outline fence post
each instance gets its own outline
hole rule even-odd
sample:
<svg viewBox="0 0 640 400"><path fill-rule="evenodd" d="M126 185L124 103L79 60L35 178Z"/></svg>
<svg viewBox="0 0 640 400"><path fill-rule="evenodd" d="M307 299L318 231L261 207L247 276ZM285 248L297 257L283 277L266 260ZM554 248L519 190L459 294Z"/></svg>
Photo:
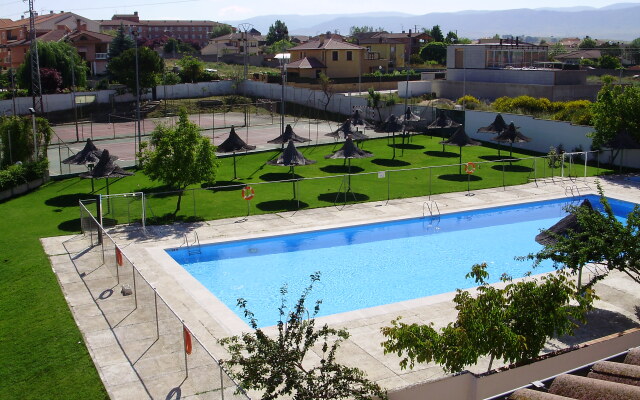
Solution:
<svg viewBox="0 0 640 400"><path fill-rule="evenodd" d="M390 200L390 178L391 176L390 171L386 171L385 173L387 173L387 189L388 195L387 204Z"/></svg>
<svg viewBox="0 0 640 400"><path fill-rule="evenodd" d="M428 199L430 200L430 199L432 192L432 167L429 167L429 195Z"/></svg>
<svg viewBox="0 0 640 400"><path fill-rule="evenodd" d="M502 178L503 186L503 190L506 190L505 177L505 165L503 161L502 166Z"/></svg>

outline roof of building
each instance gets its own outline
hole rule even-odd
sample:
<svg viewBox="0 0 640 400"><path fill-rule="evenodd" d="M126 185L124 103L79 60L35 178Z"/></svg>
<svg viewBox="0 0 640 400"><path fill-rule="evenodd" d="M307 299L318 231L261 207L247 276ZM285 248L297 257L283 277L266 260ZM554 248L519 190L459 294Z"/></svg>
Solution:
<svg viewBox="0 0 640 400"><path fill-rule="evenodd" d="M408 32L410 33L405 32L397 33L377 32L376 34L371 37L384 37L392 39L403 39L411 37L414 38L422 36L425 37L431 38L431 36L423 32Z"/></svg>
<svg viewBox="0 0 640 400"><path fill-rule="evenodd" d="M113 41L113 37L109 35L97 32L83 30L77 31L79 30L75 30L68 35L68 37L72 40L78 39L82 37L82 35L86 35L104 42L109 42Z"/></svg>
<svg viewBox="0 0 640 400"><path fill-rule="evenodd" d="M56 29L48 32L42 35L37 37L38 41L49 42L56 42L61 40L69 34L69 31L65 29Z"/></svg>
<svg viewBox="0 0 640 400"><path fill-rule="evenodd" d="M577 51L572 51L568 53L555 55L554 57L559 60L574 59L599 59L601 56L601 50L575 50Z"/></svg>
<svg viewBox="0 0 640 400"><path fill-rule="evenodd" d="M240 40L244 40L244 35L239 32L235 32L237 33L232 33L219 36L211 39L213 41L227 41ZM258 40L256 41L264 40L264 37L261 35L254 35L248 34L247 36L247 40Z"/></svg>
<svg viewBox="0 0 640 400"><path fill-rule="evenodd" d="M81 17L76 14L69 12L62 12L58 13L53 13L35 16L35 24L37 29L39 25L52 20L63 20L73 16L74 17ZM24 26L29 26L29 18L21 18L21 19L8 23L2 28L9 29L18 28Z"/></svg>
<svg viewBox="0 0 640 400"><path fill-rule="evenodd" d="M320 61L314 57L305 57L301 59L287 64L286 65L287 68L304 69L311 69L326 68L326 66Z"/></svg>
<svg viewBox="0 0 640 400"><path fill-rule="evenodd" d="M218 23L213 21L207 20L141 20L138 22L134 22L129 20L119 19L113 20L96 20L102 26L110 26L123 25L127 26L131 25L142 26L165 26L169 25L174 26L191 26L214 25L218 25Z"/></svg>
<svg viewBox="0 0 640 400"><path fill-rule="evenodd" d="M361 45L366 44L403 44L403 42L396 39L385 37L377 37L373 38L365 38L357 39L357 43Z"/></svg>
<svg viewBox="0 0 640 400"><path fill-rule="evenodd" d="M297 50L311 50L315 49L338 50L358 50L363 49L362 47L346 42L340 40L332 39L325 40L321 40L311 41L294 47L290 49L290 51Z"/></svg>

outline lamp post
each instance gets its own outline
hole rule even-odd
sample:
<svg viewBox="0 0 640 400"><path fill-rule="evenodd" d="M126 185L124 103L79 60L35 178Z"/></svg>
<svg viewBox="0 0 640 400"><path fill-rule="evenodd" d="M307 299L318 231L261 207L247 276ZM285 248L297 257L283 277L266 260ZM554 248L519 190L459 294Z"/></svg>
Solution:
<svg viewBox="0 0 640 400"><path fill-rule="evenodd" d="M139 33L136 27L131 32L134 38L135 50L135 75L136 103L136 110L137 132L137 152L141 151L141 135L140 112L140 99L139 76L138 49L137 40ZM135 161L137 158L137 153L133 156Z"/></svg>
<svg viewBox="0 0 640 400"><path fill-rule="evenodd" d="M254 26L249 23L242 23L238 25L238 29L241 33L241 40L244 40L244 53L243 62L244 66L243 87L243 97L247 98L246 97L246 92L248 69L248 46L247 48L248 31ZM248 111L246 104L244 110L244 120L245 126L248 129L247 113Z"/></svg>
<svg viewBox="0 0 640 400"><path fill-rule="evenodd" d="M74 112L75 129L76 135L76 142L79 142L79 131L78 127L77 108L76 102L75 83L75 63L73 51L73 46L70 50L71 71L72 85L72 105Z"/></svg>
<svg viewBox="0 0 640 400"><path fill-rule="evenodd" d="M383 68L381 65L378 67L379 75L379 89L377 90L381 91L381 86L382 72Z"/></svg>

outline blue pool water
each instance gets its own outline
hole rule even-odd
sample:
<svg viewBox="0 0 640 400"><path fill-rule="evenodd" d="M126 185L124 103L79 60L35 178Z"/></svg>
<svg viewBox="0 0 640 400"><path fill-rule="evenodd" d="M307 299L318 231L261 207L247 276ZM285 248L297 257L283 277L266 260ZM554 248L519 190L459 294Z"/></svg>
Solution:
<svg viewBox="0 0 640 400"><path fill-rule="evenodd" d="M260 326L270 326L278 322L279 290L284 284L288 285L290 306L309 283L309 276L316 271L321 271L321 280L317 282L307 304L310 309L317 298L322 300L319 316L328 315L428 296L476 286L473 280L464 278L473 264L487 262L491 281L496 283L504 272L517 279L531 270L531 262L513 260L517 256L524 256L541 248L534 239L541 229L550 227L565 215L564 207L571 202L568 198L443 215L439 219L419 218L330 230L231 242L202 246L201 254L189 255L185 249L168 249L168 253L196 279L242 318L241 310L235 305L239 297L246 299ZM609 199L616 216L625 217L634 208L632 203ZM543 265L533 272L540 273L551 271L552 265ZM586 196L596 208L600 205L597 196Z"/></svg>

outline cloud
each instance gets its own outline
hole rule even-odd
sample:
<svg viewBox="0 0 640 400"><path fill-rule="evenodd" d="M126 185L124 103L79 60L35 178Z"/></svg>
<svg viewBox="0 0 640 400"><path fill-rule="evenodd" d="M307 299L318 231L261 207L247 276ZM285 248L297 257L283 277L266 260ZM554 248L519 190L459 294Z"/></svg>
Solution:
<svg viewBox="0 0 640 400"><path fill-rule="evenodd" d="M244 18L249 17L255 14L254 10L250 8L237 6L229 6L218 10L218 14L221 19L234 20L239 20Z"/></svg>

